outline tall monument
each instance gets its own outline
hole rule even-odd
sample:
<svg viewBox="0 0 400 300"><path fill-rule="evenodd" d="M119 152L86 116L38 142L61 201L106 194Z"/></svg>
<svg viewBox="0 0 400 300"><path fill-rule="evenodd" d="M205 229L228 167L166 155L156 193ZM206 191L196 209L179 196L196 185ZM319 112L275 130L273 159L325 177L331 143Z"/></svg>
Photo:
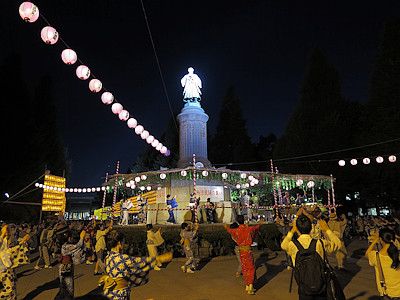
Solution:
<svg viewBox="0 0 400 300"><path fill-rule="evenodd" d="M200 104L202 83L199 77L194 72L194 68L188 68L188 73L181 80L182 87L184 88L183 95L184 106L181 112L178 116L178 120L180 125L180 158L178 162L178 167L183 168L192 165L192 158L194 153L196 156L197 167L210 167L211 164L207 157L207 123L209 116L205 113Z"/></svg>

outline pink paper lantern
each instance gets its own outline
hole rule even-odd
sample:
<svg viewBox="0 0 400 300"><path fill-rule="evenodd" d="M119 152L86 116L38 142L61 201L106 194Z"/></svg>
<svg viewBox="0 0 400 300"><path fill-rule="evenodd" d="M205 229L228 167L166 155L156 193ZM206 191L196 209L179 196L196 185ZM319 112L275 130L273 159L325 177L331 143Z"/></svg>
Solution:
<svg viewBox="0 0 400 300"><path fill-rule="evenodd" d="M114 101L114 97L112 93L108 92L104 92L101 97L102 102L107 105L109 105Z"/></svg>
<svg viewBox="0 0 400 300"><path fill-rule="evenodd" d="M383 157L379 156L376 158L376 162L379 163L383 163L384 160Z"/></svg>
<svg viewBox="0 0 400 300"><path fill-rule="evenodd" d="M148 136L149 138L149 132L146 130L144 130L141 134L141 138L145 140L147 139Z"/></svg>
<svg viewBox="0 0 400 300"><path fill-rule="evenodd" d="M151 135L147 137L146 140L147 143L150 144L154 141L154 136Z"/></svg>
<svg viewBox="0 0 400 300"><path fill-rule="evenodd" d="M77 55L75 51L71 49L64 49L61 54L61 57L64 63L68 65L70 65L74 64L77 60Z"/></svg>
<svg viewBox="0 0 400 300"><path fill-rule="evenodd" d="M126 110L122 110L119 114L119 116L118 114L120 120L123 121L127 121L129 118L129 112Z"/></svg>
<svg viewBox="0 0 400 300"><path fill-rule="evenodd" d="M156 139L152 142L151 146L152 144L152 148L153 146L155 148L159 143L160 142Z"/></svg>
<svg viewBox="0 0 400 300"><path fill-rule="evenodd" d="M19 9L19 13L22 19L27 22L32 23L36 21L38 19L39 15L39 10L37 6L30 2L24 2L20 5Z"/></svg>
<svg viewBox="0 0 400 300"><path fill-rule="evenodd" d="M123 106L119 103L114 103L111 108L112 112L115 114L119 115L119 113L123 110Z"/></svg>
<svg viewBox="0 0 400 300"><path fill-rule="evenodd" d="M128 127L134 129L137 125L137 120L133 118L130 118L127 122Z"/></svg>
<svg viewBox="0 0 400 300"><path fill-rule="evenodd" d="M135 133L139 135L143 132L144 128L142 125L138 125L137 127L136 125L135 132Z"/></svg>
<svg viewBox="0 0 400 300"><path fill-rule="evenodd" d="M90 80L89 84L89 88L91 92L96 93L100 92L102 88L102 82L100 80L96 79L91 79L93 80Z"/></svg>
<svg viewBox="0 0 400 300"><path fill-rule="evenodd" d="M160 150L160 151L162 154L166 154L166 153L168 149L164 146L163 145L161 149Z"/></svg>
<svg viewBox="0 0 400 300"><path fill-rule="evenodd" d="M167 150L167 153L166 151L165 156L168 156L166 157L170 156L171 153L170 150Z"/></svg>
<svg viewBox="0 0 400 300"><path fill-rule="evenodd" d="M160 151L163 146L163 145L164 144L160 143L154 148L158 151Z"/></svg>
<svg viewBox="0 0 400 300"><path fill-rule="evenodd" d="M55 28L54 28L50 26L45 26L41 31L41 37L44 42L51 45L56 43L58 41L59 35Z"/></svg>
<svg viewBox="0 0 400 300"><path fill-rule="evenodd" d="M83 65L81 65L77 67L76 72L77 77L82 80L87 80L90 76L90 70L87 66Z"/></svg>
<svg viewBox="0 0 400 300"><path fill-rule="evenodd" d="M397 159L395 155L390 155L388 159L390 163L391 162L393 163L396 162Z"/></svg>

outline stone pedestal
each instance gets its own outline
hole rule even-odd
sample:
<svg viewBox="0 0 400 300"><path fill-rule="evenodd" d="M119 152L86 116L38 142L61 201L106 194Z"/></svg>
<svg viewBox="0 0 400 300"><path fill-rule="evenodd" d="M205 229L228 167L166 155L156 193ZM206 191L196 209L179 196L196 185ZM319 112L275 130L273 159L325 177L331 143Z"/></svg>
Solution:
<svg viewBox="0 0 400 300"><path fill-rule="evenodd" d="M206 167L210 167L211 164L207 157L207 122L209 118L198 102L193 103L187 102L181 112L178 116L178 120L180 125L180 158L178 162L178 168L184 168L188 166L192 166L193 154L196 154L196 162L201 162Z"/></svg>

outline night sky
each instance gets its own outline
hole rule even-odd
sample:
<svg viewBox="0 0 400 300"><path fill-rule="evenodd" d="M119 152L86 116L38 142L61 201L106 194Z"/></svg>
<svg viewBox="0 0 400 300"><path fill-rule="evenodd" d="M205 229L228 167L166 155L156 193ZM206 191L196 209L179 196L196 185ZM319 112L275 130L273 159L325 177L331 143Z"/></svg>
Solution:
<svg viewBox="0 0 400 300"><path fill-rule="evenodd" d="M338 70L342 80L343 96L355 101L367 100L369 78L378 49L384 21L400 15L400 1L288 1L247 0L235 1L179 1L171 0L147 1L145 5L172 106L177 113L183 106L180 81L191 65L203 82L203 107L210 117L209 131L213 132L217 123L221 101L228 87L233 84L241 101L249 132L254 142L260 136L270 133L281 134L299 98L299 92L310 52L315 47L321 48ZM99 0L95 1L61 0L36 0L35 4L65 40L91 70L145 128L157 137L161 136L169 119L170 114L147 31L140 1ZM17 11L21 1L8 1L2 8L0 26L0 61L12 51L21 54L24 77L33 87L43 75L50 74L55 84L54 96L57 102L59 125L71 164L71 175L68 186L99 186L106 171L114 172L116 160L121 160L121 169L125 172L147 145L112 113L109 106L102 105L99 94L93 95L88 90L88 81L80 81L75 74L75 68L63 64L60 57L62 45L47 46L40 40L40 30L45 24L40 20L32 24L24 24Z"/></svg>

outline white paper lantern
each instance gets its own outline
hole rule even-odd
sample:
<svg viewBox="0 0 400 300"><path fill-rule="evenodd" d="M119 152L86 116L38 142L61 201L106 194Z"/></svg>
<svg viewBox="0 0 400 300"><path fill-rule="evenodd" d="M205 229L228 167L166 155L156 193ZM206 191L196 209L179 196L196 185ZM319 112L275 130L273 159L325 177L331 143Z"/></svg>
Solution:
<svg viewBox="0 0 400 300"><path fill-rule="evenodd" d="M91 73L89 68L88 67L84 65L81 65L77 67L76 72L77 77L82 80L87 80L90 76Z"/></svg>
<svg viewBox="0 0 400 300"><path fill-rule="evenodd" d="M54 28L50 26L45 26L41 31L41 37L43 41L47 44L52 45L56 43L58 41L59 35L55 28Z"/></svg>
<svg viewBox="0 0 400 300"><path fill-rule="evenodd" d="M384 160L383 157L379 156L376 158L376 162L379 163L383 163Z"/></svg>
<svg viewBox="0 0 400 300"><path fill-rule="evenodd" d="M156 147L157 147L157 146L159 143L160 142L156 139L152 142L151 146Z"/></svg>
<svg viewBox="0 0 400 300"><path fill-rule="evenodd" d="M241 173L240 176L240 178L245 179L247 176L247 174L245 173Z"/></svg>
<svg viewBox="0 0 400 300"><path fill-rule="evenodd" d="M369 158L365 158L364 157L363 162L365 165L370 164L370 159Z"/></svg>
<svg viewBox="0 0 400 300"><path fill-rule="evenodd" d="M311 181L308 182L307 185L308 188L313 188L315 186L315 182L311 180Z"/></svg>
<svg viewBox="0 0 400 300"><path fill-rule="evenodd" d="M149 136L149 132L146 130L145 130L140 134L142 135L140 135L142 139L146 140Z"/></svg>
<svg viewBox="0 0 400 300"><path fill-rule="evenodd" d="M135 133L139 135L144 131L144 127L141 125L137 125L135 128Z"/></svg>
<svg viewBox="0 0 400 300"><path fill-rule="evenodd" d="M131 186L131 189L135 189L136 187L135 183L134 185L133 183Z"/></svg>
<svg viewBox="0 0 400 300"><path fill-rule="evenodd" d="M255 178L253 182L255 183L256 186L259 182L259 180Z"/></svg>
<svg viewBox="0 0 400 300"><path fill-rule="evenodd" d="M129 118L129 112L126 110L122 110L118 115L119 119L122 121L127 121Z"/></svg>
<svg viewBox="0 0 400 300"><path fill-rule="evenodd" d="M241 187L240 183L239 185L238 183L236 186L237 189L240 189Z"/></svg>
<svg viewBox="0 0 400 300"><path fill-rule="evenodd" d="M146 180L147 178L147 176L145 175L141 175L141 180Z"/></svg>
<svg viewBox="0 0 400 300"><path fill-rule="evenodd" d="M248 178L249 181L253 181L254 177L255 176L249 175Z"/></svg>
<svg viewBox="0 0 400 300"><path fill-rule="evenodd" d="M136 177L135 178L135 182L137 182L137 183L141 181L140 177L138 176Z"/></svg>
<svg viewBox="0 0 400 300"><path fill-rule="evenodd" d="M101 190L100 186L99 188L98 186L96 189L97 192L100 192Z"/></svg>
<svg viewBox="0 0 400 300"><path fill-rule="evenodd" d="M187 175L187 171L186 170L182 170L180 174L181 174L181 176L185 177Z"/></svg>
<svg viewBox="0 0 400 300"><path fill-rule="evenodd" d="M104 104L109 105L114 101L114 97L112 93L110 92L104 92L101 97L101 99L103 103Z"/></svg>
<svg viewBox="0 0 400 300"><path fill-rule="evenodd" d="M137 120L133 118L129 118L131 119L128 119L127 124L129 128L134 129L137 125Z"/></svg>
<svg viewBox="0 0 400 300"><path fill-rule="evenodd" d="M146 140L147 143L150 144L154 141L154 136L151 135L147 137Z"/></svg>
<svg viewBox="0 0 400 300"><path fill-rule="evenodd" d="M388 158L389 162L393 162L392 163L396 162L397 159L395 155L390 155Z"/></svg>
<svg viewBox="0 0 400 300"><path fill-rule="evenodd" d="M166 154L168 149L164 146L163 146L160 151L160 153L165 154Z"/></svg>
<svg viewBox="0 0 400 300"><path fill-rule="evenodd" d="M354 166L355 164L356 166L358 162L357 159L351 159L350 162L350 164Z"/></svg>
<svg viewBox="0 0 400 300"><path fill-rule="evenodd" d="M78 188L77 192L78 190L78 193L80 193L82 192L82 189Z"/></svg>
<svg viewBox="0 0 400 300"><path fill-rule="evenodd" d="M256 184L253 182L254 181L250 182L250 186L252 186L252 187Z"/></svg>
<svg viewBox="0 0 400 300"><path fill-rule="evenodd" d="M163 146L163 145L164 144L160 143L154 148L158 151L160 151Z"/></svg>
<svg viewBox="0 0 400 300"><path fill-rule="evenodd" d="M205 177L207 177L209 173L207 172L209 171L204 170L203 172L202 170L202 175Z"/></svg>
<svg viewBox="0 0 400 300"><path fill-rule="evenodd" d="M145 189L144 185L143 187L142 185L140 188L141 191L144 191Z"/></svg>
<svg viewBox="0 0 400 300"><path fill-rule="evenodd" d="M69 188L65 188L65 192L69 192L71 190Z"/></svg>
<svg viewBox="0 0 400 300"><path fill-rule="evenodd" d="M249 188L249 183L245 183L244 186L245 188Z"/></svg>
<svg viewBox="0 0 400 300"><path fill-rule="evenodd" d="M128 188L131 186L130 182L127 182L126 184L126 188L127 186Z"/></svg>
<svg viewBox="0 0 400 300"><path fill-rule="evenodd" d="M119 103L114 103L111 107L112 112L117 115L119 115L119 113L123 110L123 106Z"/></svg>
<svg viewBox="0 0 400 300"><path fill-rule="evenodd" d="M298 186L298 187L302 185L303 185L303 180L302 179L298 179L296 182L296 186Z"/></svg>
<svg viewBox="0 0 400 300"><path fill-rule="evenodd" d="M340 165L338 166L345 166L345 164L346 164L344 160L339 160L338 164Z"/></svg>
<svg viewBox="0 0 400 300"><path fill-rule="evenodd" d="M71 49L64 49L61 54L61 57L64 63L68 65L70 65L75 64L75 63L77 60L77 55L75 51Z"/></svg>
<svg viewBox="0 0 400 300"><path fill-rule="evenodd" d="M84 193L86 193L87 189L85 188L83 188L82 191Z"/></svg>
<svg viewBox="0 0 400 300"><path fill-rule="evenodd" d="M90 80L89 84L89 88L91 92L96 93L100 92L102 88L102 82L100 80L96 79L91 79L93 80Z"/></svg>
<svg viewBox="0 0 400 300"><path fill-rule="evenodd" d="M78 190L79 189L75 188L74 187L73 192L77 193L75 192L78 192Z"/></svg>
<svg viewBox="0 0 400 300"><path fill-rule="evenodd" d="M36 21L38 19L39 15L39 10L37 6L30 2L24 2L20 5L19 9L19 13L22 19L27 22L32 23Z"/></svg>
<svg viewBox="0 0 400 300"><path fill-rule="evenodd" d="M106 187L102 186L104 187L101 187L101 190L104 191L106 190Z"/></svg>
<svg viewBox="0 0 400 300"><path fill-rule="evenodd" d="M151 186L147 186L146 189L147 191L151 191Z"/></svg>
<svg viewBox="0 0 400 300"><path fill-rule="evenodd" d="M161 172L160 177L163 181L166 177L166 174L162 173Z"/></svg>
<svg viewBox="0 0 400 300"><path fill-rule="evenodd" d="M228 175L227 173L222 173L221 177L222 175L222 179L225 179L223 180L227 179Z"/></svg>
<svg viewBox="0 0 400 300"><path fill-rule="evenodd" d="M35 183L35 187L39 187L39 183Z"/></svg>

